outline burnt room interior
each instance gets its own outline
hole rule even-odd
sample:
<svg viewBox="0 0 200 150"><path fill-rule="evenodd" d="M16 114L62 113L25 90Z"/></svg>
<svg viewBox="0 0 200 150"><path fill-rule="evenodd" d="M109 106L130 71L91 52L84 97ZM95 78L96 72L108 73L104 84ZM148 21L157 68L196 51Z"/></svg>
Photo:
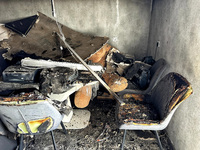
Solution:
<svg viewBox="0 0 200 150"><path fill-rule="evenodd" d="M92 149L105 150L109 149L140 150L146 149L153 150L161 149L172 150L198 150L200 146L199 138L200 134L200 105L198 101L200 63L199 49L200 45L200 6L200 0L189 1L185 0L52 0L0 0L0 7L0 127L0 147L4 149L34 150L39 149L49 150L53 149L62 150L85 150Z"/></svg>

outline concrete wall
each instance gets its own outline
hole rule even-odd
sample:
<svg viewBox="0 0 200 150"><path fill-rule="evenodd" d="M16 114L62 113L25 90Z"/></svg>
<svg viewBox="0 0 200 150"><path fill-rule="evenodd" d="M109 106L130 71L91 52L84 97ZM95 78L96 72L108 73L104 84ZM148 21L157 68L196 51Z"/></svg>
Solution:
<svg viewBox="0 0 200 150"><path fill-rule="evenodd" d="M159 39L160 43L160 47L157 50L156 58L165 58L171 66L168 71L173 71L177 72L181 74L185 77L191 82L194 92L177 110L173 119L167 129L169 134L170 138L175 146L176 150L199 150L200 144L199 137L200 139L200 104L199 100L200 82L200 19L200 0L154 0L153 7L152 17L151 21L149 42L148 47L148 54L155 56L156 47L156 43Z"/></svg>
<svg viewBox="0 0 200 150"><path fill-rule="evenodd" d="M139 59L143 57L146 53L148 40L149 27L150 17L150 8L151 0L55 0L56 10L59 22L64 24L73 29L81 32L99 36L108 36L110 39L110 43L121 51L126 53L133 54ZM3 22L36 14L37 10L51 17L51 5L50 0L0 0L0 22Z"/></svg>

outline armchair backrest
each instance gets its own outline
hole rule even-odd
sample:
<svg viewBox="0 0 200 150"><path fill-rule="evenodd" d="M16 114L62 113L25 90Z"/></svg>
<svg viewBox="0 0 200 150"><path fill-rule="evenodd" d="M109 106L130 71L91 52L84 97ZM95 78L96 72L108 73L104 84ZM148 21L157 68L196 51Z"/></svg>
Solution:
<svg viewBox="0 0 200 150"><path fill-rule="evenodd" d="M166 63L165 59L161 58L162 59L157 60L150 69L150 72L151 78L148 88L144 91L144 95L145 94L149 93L152 89L157 83L161 77L163 73L166 68L167 63Z"/></svg>
<svg viewBox="0 0 200 150"><path fill-rule="evenodd" d="M152 91L151 97L150 99L150 103L152 103L156 109L159 115L161 120L165 118L174 108L179 106L179 104L185 100L188 96L192 94L192 88L190 84L184 77L177 73L172 72L168 74L160 81L158 83Z"/></svg>

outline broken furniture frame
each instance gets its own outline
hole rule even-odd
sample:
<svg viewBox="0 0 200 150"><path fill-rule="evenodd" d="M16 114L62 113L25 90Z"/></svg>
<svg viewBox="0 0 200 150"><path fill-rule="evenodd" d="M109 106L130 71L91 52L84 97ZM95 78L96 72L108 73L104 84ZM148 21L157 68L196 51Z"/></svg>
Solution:
<svg viewBox="0 0 200 150"><path fill-rule="evenodd" d="M184 77L177 73L172 72L163 77L153 89L151 93L151 95L143 95L143 99L136 99L139 97L135 97L134 92L130 94L133 94L133 100L126 104L122 106L117 107L118 109L118 113L119 125L120 123L119 129L123 129L125 130L122 145L122 150L125 142L126 130L154 130L161 150L163 149L160 140L159 136L157 132L158 130L162 130L166 128L172 118L172 117L176 110L185 99L192 94L193 90L190 84Z"/></svg>

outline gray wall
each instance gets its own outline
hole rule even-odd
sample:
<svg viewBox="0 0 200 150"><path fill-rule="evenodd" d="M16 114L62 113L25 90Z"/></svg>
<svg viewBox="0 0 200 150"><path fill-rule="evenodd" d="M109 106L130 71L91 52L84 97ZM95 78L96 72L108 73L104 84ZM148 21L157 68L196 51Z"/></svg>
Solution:
<svg viewBox="0 0 200 150"><path fill-rule="evenodd" d="M64 24L73 29L81 32L99 36L108 36L110 39L109 43L116 47L121 51L125 53L134 54L137 59L141 59L146 54L148 39L150 16L150 8L151 0L55 0L56 10L59 22ZM37 11L40 11L48 16L52 16L51 13L51 5L50 0L0 0L0 22L3 22L36 14Z"/></svg>
<svg viewBox="0 0 200 150"><path fill-rule="evenodd" d="M150 30L150 34L148 48L148 54L155 55L156 43L159 39L160 43L160 46L157 50L156 58L165 58L169 62L170 66L168 71L173 71L177 72L181 74L185 77L191 82L194 92L177 110L173 119L167 129L169 134L170 138L175 146L176 150L200 150L200 140L199 142L200 134L200 104L199 100L200 82L200 21L200 0L154 0L152 16Z"/></svg>

